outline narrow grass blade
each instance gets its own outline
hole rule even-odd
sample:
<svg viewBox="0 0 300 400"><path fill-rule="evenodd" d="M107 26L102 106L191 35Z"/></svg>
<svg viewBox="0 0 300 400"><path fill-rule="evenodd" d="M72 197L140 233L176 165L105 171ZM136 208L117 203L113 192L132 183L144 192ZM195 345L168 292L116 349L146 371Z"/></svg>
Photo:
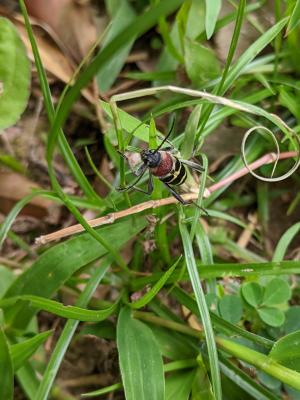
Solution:
<svg viewBox="0 0 300 400"><path fill-rule="evenodd" d="M20 7L25 21L25 25L32 48L33 53L43 95L46 109L50 124L54 121L55 111L53 104L50 90L45 70L42 63L37 45L34 36L25 5L23 0L19 0ZM94 199L101 203L101 198L96 193L88 181L81 169L68 143L62 130L60 128L59 132L59 136L58 140L60 149L75 179L87 197Z"/></svg>
<svg viewBox="0 0 300 400"><path fill-rule="evenodd" d="M282 235L275 249L274 254L272 260L274 262L278 262L282 261L284 257L288 247L292 241L298 233L300 229L300 223L297 223L293 225Z"/></svg>
<svg viewBox="0 0 300 400"><path fill-rule="evenodd" d="M141 322L132 318L130 308L124 307L121 311L118 319L117 330L117 342L122 380L126 396L126 400L161 400L165 398L164 392L165 388L162 356L161 355L154 336L150 328Z"/></svg>
<svg viewBox="0 0 300 400"><path fill-rule="evenodd" d="M180 232L182 239L187 267L200 314L204 329L209 358L212 383L214 393L216 400L222 399L222 393L220 375L218 364L218 358L214 335L210 318L208 309L206 303L204 294L199 277L191 241L187 228L184 223L180 219L179 224Z"/></svg>
<svg viewBox="0 0 300 400"><path fill-rule="evenodd" d="M17 202L8 214L3 222L0 227L0 248L1 248L13 223L20 212L33 198L37 196L42 195L46 192L44 191L36 191L34 192L29 194Z"/></svg>
<svg viewBox="0 0 300 400"><path fill-rule="evenodd" d="M119 300L110 307L106 309L100 310L89 310L81 308L74 306L66 306L56 301L37 296L31 295L24 295L22 296L18 296L1 300L0 301L0 307L6 307L12 304L19 300L29 302L29 306L35 308L43 310L59 316L64 318L73 319L80 320L78 321L97 322L102 321L115 312L118 306Z"/></svg>
<svg viewBox="0 0 300 400"><path fill-rule="evenodd" d="M24 363L26 361L33 355L38 348L53 332L51 331L48 331L38 334L31 338L23 342L12 345L10 348L14 372L16 372Z"/></svg>
<svg viewBox="0 0 300 400"><path fill-rule="evenodd" d="M149 292L148 292L142 297L138 300L130 304L130 307L134 309L138 309L145 306L146 305L152 300L163 287L173 273L178 264L181 259L181 255L178 260L174 263L175 264L168 269L156 283L150 290ZM0 303L1 305L1 301L0 299Z"/></svg>
<svg viewBox="0 0 300 400"><path fill-rule="evenodd" d="M287 36L299 25L300 21L300 0L296 0L296 2L293 9L287 28L286 32L286 36Z"/></svg>
<svg viewBox="0 0 300 400"><path fill-rule="evenodd" d="M1 379L0 390L0 399L7 400L12 400L13 398L14 377L13 374L13 366L11 356L7 339L1 326L0 327L0 375Z"/></svg>
<svg viewBox="0 0 300 400"><path fill-rule="evenodd" d="M206 0L206 9L205 24L207 39L209 40L213 34L215 29L216 22L217 22L220 10L221 10L222 0Z"/></svg>
<svg viewBox="0 0 300 400"><path fill-rule="evenodd" d="M35 400L47 400L55 378L65 353L80 321L74 320L68 320L52 353L46 369L37 391L36 392ZM86 307L94 292L107 271L111 264L111 259L107 257L102 262L101 266L95 270L88 283L76 302L76 306L81 307Z"/></svg>

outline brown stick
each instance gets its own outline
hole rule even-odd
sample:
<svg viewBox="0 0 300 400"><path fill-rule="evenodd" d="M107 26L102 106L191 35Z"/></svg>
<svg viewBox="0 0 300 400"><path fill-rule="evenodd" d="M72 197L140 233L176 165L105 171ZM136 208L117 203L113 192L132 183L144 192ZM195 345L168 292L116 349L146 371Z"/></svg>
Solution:
<svg viewBox="0 0 300 400"><path fill-rule="evenodd" d="M132 214L136 214L151 208L156 208L178 202L173 196L158 200L151 200L134 206L124 210L108 214L102 217L88 221L91 227L98 227L102 225L114 223L117 220ZM277 158L276 153L269 153L248 165L248 168L244 167L238 171L205 189L204 196L207 199L212 193L246 175L249 173L249 169L254 170L266 164L273 163ZM57 240L78 233L82 232L85 230L80 223L72 226L59 230L50 234L41 236L35 239L36 244L43 245L55 240ZM296 152L284 152L279 155L279 159L286 159L295 157L299 154ZM182 195L184 200L196 200L198 196L198 193L187 193Z"/></svg>

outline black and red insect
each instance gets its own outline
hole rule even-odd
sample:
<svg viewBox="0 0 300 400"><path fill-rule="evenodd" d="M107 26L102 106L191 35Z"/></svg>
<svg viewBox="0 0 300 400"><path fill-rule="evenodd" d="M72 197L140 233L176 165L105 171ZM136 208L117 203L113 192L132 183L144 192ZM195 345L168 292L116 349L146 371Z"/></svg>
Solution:
<svg viewBox="0 0 300 400"><path fill-rule="evenodd" d="M183 205L190 204L190 202L184 200L180 194L172 187L181 185L186 181L187 175L186 166L199 172L203 172L204 168L200 164L190 161L177 158L172 152L175 148L169 147L164 148L163 145L167 142L172 130L173 126L169 132L158 147L155 149L147 149L141 151L141 159L143 163L135 172L131 167L132 173L138 177L133 183L126 187L117 189L120 191L126 191L133 189L149 195L153 192L153 176L159 179L167 188L172 195ZM144 190L136 186L148 169L149 173L148 189ZM126 155L120 152L120 155L127 159Z"/></svg>

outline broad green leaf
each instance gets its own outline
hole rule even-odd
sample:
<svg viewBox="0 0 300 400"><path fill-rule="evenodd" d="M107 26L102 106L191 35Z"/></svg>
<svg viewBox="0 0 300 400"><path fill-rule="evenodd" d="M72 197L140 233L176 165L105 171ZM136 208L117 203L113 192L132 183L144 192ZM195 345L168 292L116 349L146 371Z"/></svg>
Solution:
<svg viewBox="0 0 300 400"><path fill-rule="evenodd" d="M32 338L20 343L12 345L10 348L14 372L16 372L21 366L22 368L23 363L31 357L42 343L52 334L52 331L47 331L36 335Z"/></svg>
<svg viewBox="0 0 300 400"><path fill-rule="evenodd" d="M291 295L291 290L289 285L285 280L278 278L274 278L266 285L264 294L263 299L263 305L267 306L271 306L279 304L286 302L290 299Z"/></svg>
<svg viewBox="0 0 300 400"><path fill-rule="evenodd" d="M279 363L287 367L300 372L300 345L299 347L300 339L300 331L296 331L285 336L279 339L274 345L269 355L273 359Z"/></svg>
<svg viewBox="0 0 300 400"><path fill-rule="evenodd" d="M288 35L299 25L300 21L300 0L296 0L296 2L291 15L290 17L289 24L288 24L286 32L286 36Z"/></svg>
<svg viewBox="0 0 300 400"><path fill-rule="evenodd" d="M281 261L282 261L284 257L288 247L292 241L298 233L300 229L300 223L297 223L293 225L283 234L278 243L275 250L272 261L276 262Z"/></svg>
<svg viewBox="0 0 300 400"><path fill-rule="evenodd" d="M216 23L217 22L222 3L222 0L206 0L206 14L205 23L207 39L210 39L214 32Z"/></svg>
<svg viewBox="0 0 300 400"><path fill-rule="evenodd" d="M4 129L14 124L20 117L26 107L29 95L30 75L30 64L26 54L25 48L14 25L6 18L0 17L0 104L0 129Z"/></svg>
<svg viewBox="0 0 300 400"><path fill-rule="evenodd" d="M109 62L104 65L97 73L97 80L99 88L102 92L107 91L112 85L118 76L124 64L134 42L134 38L129 41L122 46L114 55ZM136 15L134 10L127 0L122 0L124 1L120 2L117 10L112 19L111 24L109 31L104 40L101 51L125 28L133 23Z"/></svg>
<svg viewBox="0 0 300 400"><path fill-rule="evenodd" d="M218 307L221 317L230 322L233 324L235 324L240 321L243 311L242 301L241 301L240 297L239 297L235 295L225 295L219 300Z"/></svg>
<svg viewBox="0 0 300 400"><path fill-rule="evenodd" d="M123 385L125 390L126 400L164 400L165 396L163 364L162 357L158 346L154 336L150 328L141 322L132 318L130 308L124 307L121 311L118 319L117 330L117 344L119 355L119 359Z"/></svg>
<svg viewBox="0 0 300 400"><path fill-rule="evenodd" d="M8 290L6 294L6 298L24 294L28 294L46 297L51 297L64 282L72 276L72 274L82 267L102 257L107 254L107 250L88 234L83 232L83 234L56 245L43 253L33 265L17 278ZM118 249L145 227L146 223L145 219L136 216L133 224L131 218L112 225L99 228L96 230ZM18 304L7 312L7 318L15 327L22 327L26 326L35 311L26 305L22 304Z"/></svg>
<svg viewBox="0 0 300 400"><path fill-rule="evenodd" d="M212 79L216 78L220 73L220 66L214 52L201 44L190 39L186 38L184 44L184 48L185 56L184 58L186 70L188 76L194 85L199 86L205 82Z"/></svg>
<svg viewBox="0 0 300 400"><path fill-rule="evenodd" d="M9 349L9 346L5 335L3 331L2 327L0 327L0 399L7 400L13 400L13 387L14 383L13 370L13 366Z"/></svg>
<svg viewBox="0 0 300 400"><path fill-rule="evenodd" d="M300 330L300 306L292 306L286 311L285 322L285 323L283 327L284 331L286 334L291 333L295 331Z"/></svg>
<svg viewBox="0 0 300 400"><path fill-rule="evenodd" d="M3 296L7 289L13 281L15 278L13 272L9 269L1 265L0 266L0 298Z"/></svg>
<svg viewBox="0 0 300 400"><path fill-rule="evenodd" d="M147 293L138 300L130 304L131 308L137 309L143 307L151 301L163 287L173 273L176 267L181 259L181 255L171 268L170 267L156 283Z"/></svg>
<svg viewBox="0 0 300 400"><path fill-rule="evenodd" d="M72 319L81 320L79 321L96 322L101 321L105 319L109 316L114 313L118 305L118 301L110 307L106 309L100 310L89 310L82 308L74 306L65 306L59 302L42 297L31 295L23 295L5 299L0 302L0 306L8 306L11 302L11 304L15 304L19 300L24 301L29 303L31 307L43 310L65 318Z"/></svg>
<svg viewBox="0 0 300 400"><path fill-rule="evenodd" d="M263 288L258 283L254 282L249 282L242 285L241 289L243 296L247 303L254 307L255 307L259 306L262 302L263 298Z"/></svg>
<svg viewBox="0 0 300 400"><path fill-rule="evenodd" d="M166 400L188 400L190 395L197 370L196 369L186 372L178 372L170 375L166 380Z"/></svg>
<svg viewBox="0 0 300 400"><path fill-rule="evenodd" d="M257 311L262 321L269 325L273 327L278 327L284 324L285 317L284 313L280 310L276 308L272 307L262 307L258 309L257 310Z"/></svg>

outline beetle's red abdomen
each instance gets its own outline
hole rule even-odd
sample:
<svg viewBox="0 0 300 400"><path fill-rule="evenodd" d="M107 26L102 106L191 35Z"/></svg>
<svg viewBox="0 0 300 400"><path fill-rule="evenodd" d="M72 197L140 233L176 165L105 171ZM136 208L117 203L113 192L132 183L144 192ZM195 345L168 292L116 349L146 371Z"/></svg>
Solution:
<svg viewBox="0 0 300 400"><path fill-rule="evenodd" d="M151 168L151 172L154 176L158 177L162 177L168 174L173 170L174 160L174 159L170 153L165 151L160 151L161 159L158 166L153 168Z"/></svg>

